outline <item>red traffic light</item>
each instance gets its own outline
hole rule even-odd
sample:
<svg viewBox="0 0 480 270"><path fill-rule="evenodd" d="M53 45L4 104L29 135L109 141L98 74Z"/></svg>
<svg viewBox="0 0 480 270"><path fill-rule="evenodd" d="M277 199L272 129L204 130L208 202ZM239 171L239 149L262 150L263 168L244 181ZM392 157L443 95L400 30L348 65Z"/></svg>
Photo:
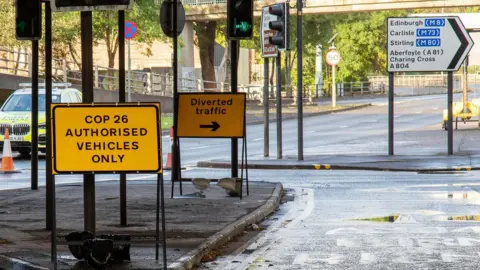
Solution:
<svg viewBox="0 0 480 270"><path fill-rule="evenodd" d="M284 10L283 5L279 4L275 5L273 5L269 7L269 14L271 14L277 16L284 16Z"/></svg>

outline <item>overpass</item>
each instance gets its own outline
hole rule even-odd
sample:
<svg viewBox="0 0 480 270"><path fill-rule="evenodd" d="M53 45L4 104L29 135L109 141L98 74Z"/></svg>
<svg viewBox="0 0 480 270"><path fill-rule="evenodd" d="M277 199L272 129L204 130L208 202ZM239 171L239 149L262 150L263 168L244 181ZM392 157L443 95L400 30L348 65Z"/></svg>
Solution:
<svg viewBox="0 0 480 270"><path fill-rule="evenodd" d="M303 0L305 4L303 10L303 14L324 14L379 11L387 10L441 8L458 7L480 6L480 0ZM182 0L186 10L186 20L185 27L181 35L185 45L181 49L180 68L187 70L194 65L194 38L193 21L213 21L226 19L226 6L227 0ZM254 16L260 17L262 7L279 2L283 2L286 0L254 0ZM296 14L296 8L290 8L291 14ZM290 0L293 7L296 0Z"/></svg>
<svg viewBox="0 0 480 270"><path fill-rule="evenodd" d="M304 0L305 6L303 9L303 14L315 14L365 12L400 9L416 9L439 8L479 6L480 0ZM226 18L226 4L227 0L184 0L183 3L186 7L186 21L203 21L222 20ZM284 2L284 0L255 0L255 9L254 16L261 16L261 8L265 6L273 4L277 2ZM296 9L290 9L292 14L296 14ZM295 5L295 0L293 0L291 4Z"/></svg>

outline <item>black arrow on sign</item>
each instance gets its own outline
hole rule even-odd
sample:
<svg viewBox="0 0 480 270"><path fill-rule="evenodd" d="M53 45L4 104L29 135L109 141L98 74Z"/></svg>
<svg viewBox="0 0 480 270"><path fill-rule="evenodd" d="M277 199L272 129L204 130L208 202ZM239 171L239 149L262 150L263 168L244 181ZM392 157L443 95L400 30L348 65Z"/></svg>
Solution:
<svg viewBox="0 0 480 270"><path fill-rule="evenodd" d="M465 36L459 25L458 25L456 20L452 18L448 19L448 20L452 28L461 42L461 44L448 67L448 69L455 69L456 66L467 47L468 47L469 43L468 39Z"/></svg>
<svg viewBox="0 0 480 270"><path fill-rule="evenodd" d="M200 128L211 128L211 132L212 130L213 132L219 129L220 127L220 126L216 121L212 121L212 125L200 125Z"/></svg>

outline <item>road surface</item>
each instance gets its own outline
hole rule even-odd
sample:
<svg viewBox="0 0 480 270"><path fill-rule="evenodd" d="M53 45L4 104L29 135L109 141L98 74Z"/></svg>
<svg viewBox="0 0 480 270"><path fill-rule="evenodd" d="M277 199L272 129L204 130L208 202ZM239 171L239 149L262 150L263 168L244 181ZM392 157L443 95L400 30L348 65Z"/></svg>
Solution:
<svg viewBox="0 0 480 270"><path fill-rule="evenodd" d="M304 118L304 155L353 154L387 154L388 148L388 104L385 98L378 99L364 99L356 101L344 101L350 103L354 102L369 103L375 105L363 109L327 115ZM439 136L446 138L446 133L441 131L442 111L446 106L446 98L443 94L436 96L404 97L397 98L395 106L395 134L413 134L417 131L434 127L438 132ZM192 139L181 139L181 151L182 167L191 167L196 165L198 161L203 160L226 158L230 158L230 139ZM15 158L15 167L23 170L22 174L8 175L0 175L0 188L9 188L28 187L30 180L30 161L27 159ZM248 159L263 158L263 124L247 126ZM293 120L283 121L283 156L297 156L297 121ZM405 146L423 144L423 137L415 141L408 137L397 137L396 146L396 154L402 154L409 153L413 149ZM276 158L276 123L270 123L270 158ZM59 176L57 183L72 182L77 182L81 180L81 176ZM45 174L45 160L41 158L39 162L40 174L39 184L44 184ZM167 135L162 137L164 159L166 161L170 139ZM134 179L149 179L149 176L130 176ZM115 179L119 176L101 176L100 179ZM239 150L243 141L239 140ZM165 179L169 179L168 173Z"/></svg>

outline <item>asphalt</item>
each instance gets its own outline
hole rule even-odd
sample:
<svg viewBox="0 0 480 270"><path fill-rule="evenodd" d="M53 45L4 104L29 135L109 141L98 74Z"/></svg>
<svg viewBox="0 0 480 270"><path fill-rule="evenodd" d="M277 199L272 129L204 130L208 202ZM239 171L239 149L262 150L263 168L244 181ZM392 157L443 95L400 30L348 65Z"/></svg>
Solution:
<svg viewBox="0 0 480 270"><path fill-rule="evenodd" d="M207 198L192 198L179 196L177 188L174 199L170 199L170 184L165 184L165 205L168 269L186 269L198 263L205 254L242 232L249 225L260 222L279 206L283 185L273 183L253 182L249 186L250 194L241 200L237 197L229 197L223 189L212 184L204 193ZM53 269L50 260L50 233L45 230L45 190L42 186L37 192L26 189L20 189L0 191L0 268L10 269L15 264L22 269ZM130 234L134 241L154 240L156 223L156 182L145 180L130 180L127 189L127 201L128 227L122 227L119 223L119 198L117 181L105 181L96 183L96 234ZM79 184L60 185L56 187L57 223L57 241L64 241L64 236L70 232L83 230L83 186ZM130 253L133 260L129 263L115 265L113 269L158 269L162 267L161 261L156 263L154 244L142 243L133 243ZM58 245L58 269L83 269L84 262L76 260L65 245ZM183 183L184 195L197 191L188 183Z"/></svg>
<svg viewBox="0 0 480 270"><path fill-rule="evenodd" d="M274 270L349 269L473 269L477 269L480 262L479 250L480 214L479 171L422 174L412 172L348 171L322 170L318 171L298 170L275 171L251 170L252 177L261 177L267 181L282 182L287 192L295 195L295 200L284 205L281 211L273 215L259 225L263 229L258 238L248 244L245 250L234 254L223 254L214 261L202 264L198 269L223 270Z"/></svg>

